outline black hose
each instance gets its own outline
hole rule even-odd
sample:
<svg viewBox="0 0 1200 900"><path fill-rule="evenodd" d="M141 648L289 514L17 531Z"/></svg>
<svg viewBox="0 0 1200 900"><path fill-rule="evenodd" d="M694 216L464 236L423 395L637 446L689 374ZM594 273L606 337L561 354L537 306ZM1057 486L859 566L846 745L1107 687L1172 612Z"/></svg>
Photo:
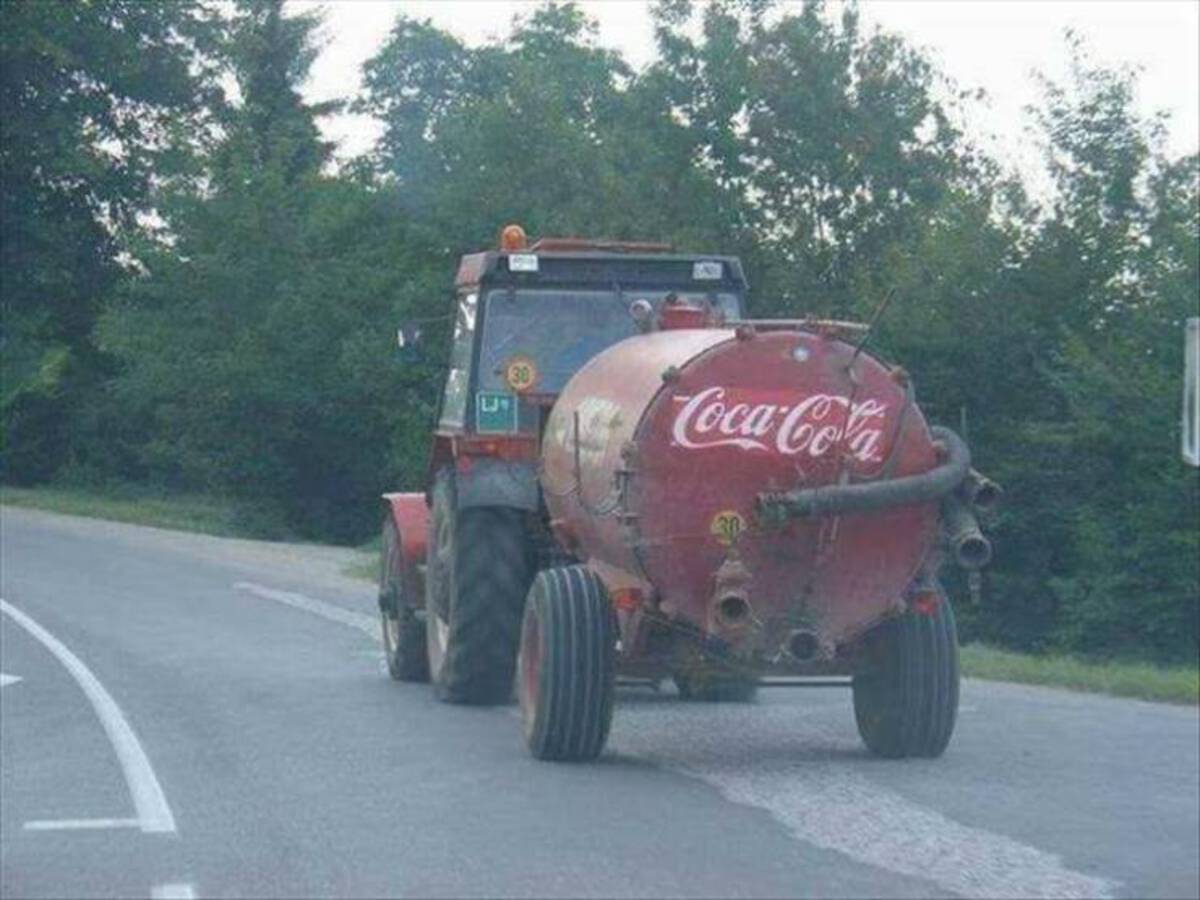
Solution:
<svg viewBox="0 0 1200 900"><path fill-rule="evenodd" d="M959 486L970 471L970 453L966 443L948 428L932 427L931 434L945 449L945 460L934 468L923 474L857 484L839 484L781 492L765 492L758 495L757 505L760 514L765 520L777 522L792 518L808 518L923 504L944 498Z"/></svg>

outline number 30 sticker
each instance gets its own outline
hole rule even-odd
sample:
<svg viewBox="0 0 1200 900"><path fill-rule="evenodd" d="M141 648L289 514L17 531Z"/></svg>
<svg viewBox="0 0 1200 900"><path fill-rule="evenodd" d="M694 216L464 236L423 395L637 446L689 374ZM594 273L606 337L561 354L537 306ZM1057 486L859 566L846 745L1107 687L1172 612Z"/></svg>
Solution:
<svg viewBox="0 0 1200 900"><path fill-rule="evenodd" d="M745 530L746 522L742 515L735 510L724 510L716 514L710 522L710 531L720 544L731 545L736 542L741 533Z"/></svg>
<svg viewBox="0 0 1200 900"><path fill-rule="evenodd" d="M509 388L518 393L530 390L536 385L539 373L535 362L529 357L521 355L510 358L505 364L504 373L505 381Z"/></svg>

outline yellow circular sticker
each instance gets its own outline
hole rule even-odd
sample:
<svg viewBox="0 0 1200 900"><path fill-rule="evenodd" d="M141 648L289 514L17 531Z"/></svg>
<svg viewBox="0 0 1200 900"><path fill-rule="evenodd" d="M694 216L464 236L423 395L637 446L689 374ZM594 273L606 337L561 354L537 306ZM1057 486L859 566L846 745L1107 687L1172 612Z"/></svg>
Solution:
<svg viewBox="0 0 1200 900"><path fill-rule="evenodd" d="M504 372L505 381L512 390L519 393L530 390L536 385L539 373L535 362L527 356L519 355L511 358L506 362Z"/></svg>
<svg viewBox="0 0 1200 900"><path fill-rule="evenodd" d="M710 531L722 545L732 545L746 528L746 522L743 516L735 510L723 510L714 516L710 524Z"/></svg>

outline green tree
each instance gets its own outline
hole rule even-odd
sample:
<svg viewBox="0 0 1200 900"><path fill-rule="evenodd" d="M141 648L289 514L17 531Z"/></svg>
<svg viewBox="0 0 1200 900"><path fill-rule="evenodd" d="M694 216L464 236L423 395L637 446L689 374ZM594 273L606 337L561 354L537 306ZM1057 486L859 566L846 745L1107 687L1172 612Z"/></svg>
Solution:
<svg viewBox="0 0 1200 900"><path fill-rule="evenodd" d="M1038 120L1056 193L1036 203L956 128L963 96L899 36L862 29L856 7L766 0L664 0L654 8L659 58L638 73L595 42L595 27L573 3L545 2L516 20L508 37L472 49L428 24L401 17L365 73L365 89L354 105L384 124L376 152L335 174L317 123L335 104L307 105L299 92L315 55L316 15L287 16L280 1L239 3L219 23L202 8L113 2L3 5L3 325L6 477L42 477L71 456L116 475L241 497L263 525L313 537L359 540L373 528L379 491L420 485L440 372L398 362L390 333L398 318L424 318L439 339L458 255L492 243L499 225L518 220L532 232L659 240L738 253L748 265L756 314L867 317L889 293L893 306L871 337L872 349L913 372L922 407L933 420L966 427L978 466L1004 483L1008 495L992 526L998 552L979 605L960 605L964 634L1020 647L1195 658L1200 590L1200 479L1176 460L1182 319L1196 314L1200 264L1198 158L1169 159L1162 150L1162 121L1134 114L1134 75L1093 65L1073 38L1073 76L1066 85L1048 84ZM238 84L231 103L211 92L217 63Z"/></svg>
<svg viewBox="0 0 1200 900"><path fill-rule="evenodd" d="M944 102L936 99L938 75L927 60L896 35L862 31L856 6L848 4L835 19L824 3L811 0L797 8L764 0L711 1L700 8L687 0L659 3L656 12L661 59L654 69L668 86L672 117L687 124L697 165L720 185L726 211L750 232L759 310L765 313L812 313L831 316L864 315L879 298L868 289L886 280L893 250L917 244L951 191L972 188L981 172Z"/></svg>
<svg viewBox="0 0 1200 900"><path fill-rule="evenodd" d="M0 477L25 481L47 478L66 458L71 446L70 424L107 372L90 335L101 305L125 273L119 257L124 238L135 228L137 213L146 210L151 179L168 171L179 135L200 131L211 90L211 51L218 29L205 6L96 0L70 3L14 2L0 4L0 349L3 387L0 397Z"/></svg>
<svg viewBox="0 0 1200 900"><path fill-rule="evenodd" d="M502 223L518 220L533 234L572 234L713 244L724 231L712 183L691 164L692 146L659 97L657 82L639 80L616 53L594 46L594 27L574 4L545 3L516 24L507 39L472 50L431 25L400 17L382 49L365 67L366 90L356 107L379 117L385 126L376 161L403 205L449 248L437 265L449 271L456 253L491 243Z"/></svg>
<svg viewBox="0 0 1200 900"><path fill-rule="evenodd" d="M359 538L375 524L376 494L404 477L392 460L412 410L403 403L406 390L399 367L389 364L390 321L411 295L407 272L418 266L395 211L381 196L359 180L321 174L330 153L314 122L331 107L306 105L299 92L313 57L314 15L286 16L281 2L242 4L232 24L229 58L242 98L224 116L225 139L214 149L203 185L163 198L171 240L143 259L147 272L131 284L123 302L102 320L102 345L124 363L113 387L122 415L145 424L149 438L139 449L139 460L153 479L243 498L266 523L283 521L296 534L337 539Z"/></svg>
<svg viewBox="0 0 1200 900"><path fill-rule="evenodd" d="M996 295L1004 315L987 319L990 339L981 357L1006 361L990 378L997 389L978 391L989 382L982 361L966 365L957 400L974 411L979 443L1010 490L996 535L1001 549L988 606L977 621L984 637L1019 646L1049 646L1105 654L1153 653L1165 658L1195 659L1200 595L1200 480L1177 460L1183 318L1196 314L1200 233L1196 157L1170 161L1161 150L1162 121L1141 119L1133 109L1135 74L1093 65L1077 38L1068 43L1073 72L1067 85L1048 84L1039 120L1056 189L1044 222L1022 233L1018 258L997 270Z"/></svg>

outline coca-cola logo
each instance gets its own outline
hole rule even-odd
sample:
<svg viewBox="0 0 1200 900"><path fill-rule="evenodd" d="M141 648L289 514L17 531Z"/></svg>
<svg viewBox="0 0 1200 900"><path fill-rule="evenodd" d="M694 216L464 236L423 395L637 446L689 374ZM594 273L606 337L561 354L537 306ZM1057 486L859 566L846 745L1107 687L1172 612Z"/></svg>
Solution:
<svg viewBox="0 0 1200 900"><path fill-rule="evenodd" d="M821 457L841 445L852 456L862 462L880 462L883 458L882 438L888 406L878 400L866 399L851 404L848 397L828 394L814 394L792 402L781 396L778 402L763 402L763 394L714 386L690 396L675 396L673 401L682 404L672 426L673 444L688 449L734 446L747 450L773 451L786 456L806 455L813 458Z"/></svg>

